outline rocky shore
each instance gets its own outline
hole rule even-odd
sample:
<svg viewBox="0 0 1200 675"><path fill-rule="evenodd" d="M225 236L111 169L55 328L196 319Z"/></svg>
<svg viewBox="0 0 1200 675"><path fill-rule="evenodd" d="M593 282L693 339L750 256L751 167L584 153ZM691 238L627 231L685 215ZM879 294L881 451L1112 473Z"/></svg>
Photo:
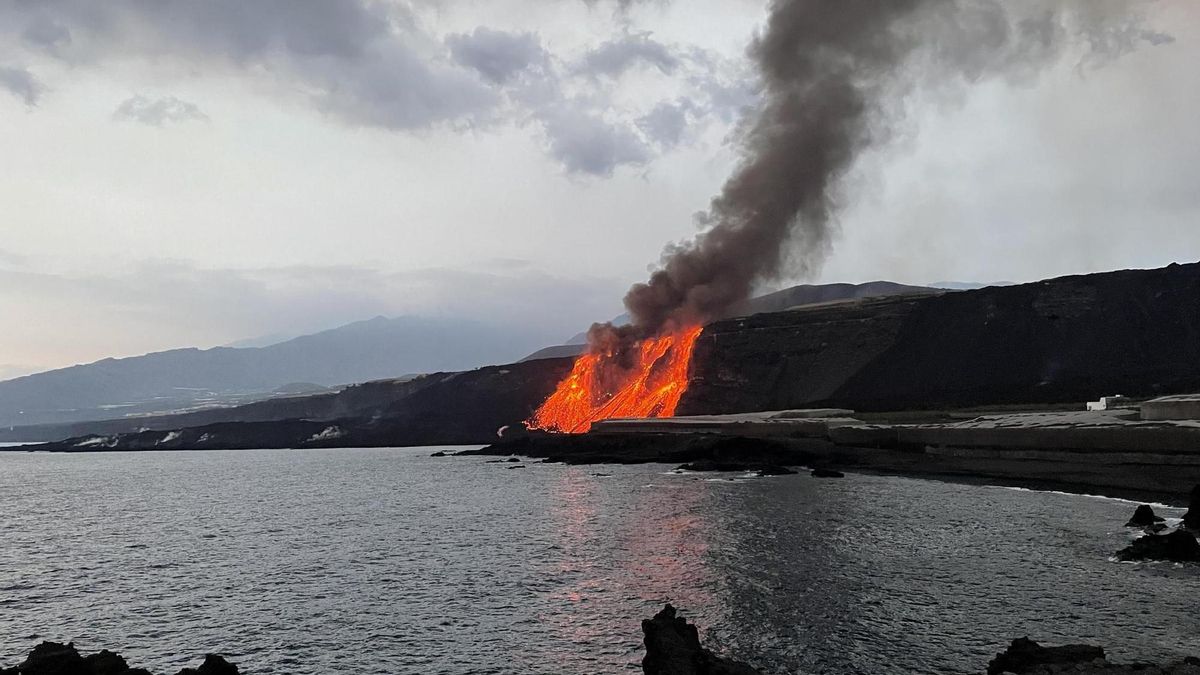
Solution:
<svg viewBox="0 0 1200 675"><path fill-rule="evenodd" d="M1027 638L1017 638L987 665L986 675L1049 675L1059 673L1080 673L1084 675L1200 675L1200 659L1191 657L1164 664L1119 664L1108 660L1102 647L1086 645L1043 646ZM645 655L641 664L644 675L764 675L762 671L749 664L717 654L702 646L697 627L678 614L675 607L668 603L653 617L642 621ZM12 668L0 668L0 675L153 675L145 669L131 668L119 654L105 650L86 656L81 655L72 644L44 642L35 647L24 661ZM184 668L176 675L239 675L239 668L218 655L208 654L198 668Z"/></svg>
<svg viewBox="0 0 1200 675"><path fill-rule="evenodd" d="M81 656L72 643L64 644L46 641L36 646L24 661L11 668L0 667L0 675L152 675L150 671L140 668L131 668L119 654L106 650L85 656ZM219 655L209 654L198 668L184 668L176 675L239 675L239 669Z"/></svg>
<svg viewBox="0 0 1200 675"><path fill-rule="evenodd" d="M1086 645L1043 646L1026 637L1014 639L1005 651L996 655L986 668L986 675L1048 675L1060 673L1078 673L1084 675L1200 675L1200 658L1191 657L1165 664L1121 664L1108 661L1103 647ZM696 626L679 616L672 605L668 604L657 615L642 622L646 654L642 663L644 675L764 675L761 671L747 664L717 655L701 646Z"/></svg>
<svg viewBox="0 0 1200 675"><path fill-rule="evenodd" d="M1196 539L1197 520L1200 515L1200 485L1196 485L1191 491L1189 507L1178 527L1167 534L1160 534L1168 528L1163 518L1157 516L1149 505L1139 505L1125 527L1141 527L1146 535L1135 540L1127 547L1116 553L1117 560L1129 562L1151 560L1177 562L1200 562L1200 543Z"/></svg>
<svg viewBox="0 0 1200 675"><path fill-rule="evenodd" d="M977 452L964 452L942 447L913 445L874 448L863 438L834 441L841 436L820 431L821 420L812 419L796 426L813 427L809 436L781 433L769 436L725 434L706 432L596 432L580 435L531 433L518 435L460 455L519 456L569 464L702 463L697 466L726 471L753 471L767 466L820 468L816 475L833 475L845 471L933 478L965 483L994 484L1092 494L1185 505L1192 486L1200 482L1200 465L1161 464L1155 457L1110 457L1105 453L981 449Z"/></svg>

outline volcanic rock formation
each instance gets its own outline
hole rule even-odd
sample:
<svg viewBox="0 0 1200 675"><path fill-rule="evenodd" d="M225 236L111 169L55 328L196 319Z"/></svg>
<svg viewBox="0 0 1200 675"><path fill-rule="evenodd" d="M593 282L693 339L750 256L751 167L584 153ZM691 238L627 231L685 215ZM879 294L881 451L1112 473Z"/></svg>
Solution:
<svg viewBox="0 0 1200 675"><path fill-rule="evenodd" d="M717 656L701 646L696 626L677 616L676 609L667 603L664 608L651 619L643 620L642 627L646 652L642 663L644 675L762 675L759 671L746 664Z"/></svg>
<svg viewBox="0 0 1200 675"><path fill-rule="evenodd" d="M1155 560L1181 562L1200 562L1200 545L1194 535L1182 528L1163 535L1152 534L1138 538L1129 546L1117 553L1117 559L1124 561Z"/></svg>
<svg viewBox="0 0 1200 675"><path fill-rule="evenodd" d="M72 643L64 644L46 641L36 646L24 662L12 668L0 668L0 675L152 675L149 671L139 668L130 668L120 655L106 650L85 657L80 655ZM218 655L208 654L199 668L184 668L177 675L239 675L238 668Z"/></svg>
<svg viewBox="0 0 1200 675"><path fill-rule="evenodd" d="M1148 527L1164 521L1162 517L1157 516L1150 505L1143 504L1137 507L1131 519L1126 523L1126 527Z"/></svg>
<svg viewBox="0 0 1200 675"><path fill-rule="evenodd" d="M1189 529L1200 530L1200 485L1196 485L1191 491L1189 507L1183 518L1183 525Z"/></svg>
<svg viewBox="0 0 1200 675"><path fill-rule="evenodd" d="M1108 661L1102 647L1083 645L1068 645L1056 647L1045 647L1026 637L1015 639L1005 652L998 654L990 663L986 671L988 675L999 675L1003 673L1013 673L1017 675L1049 675L1053 673L1080 673L1084 675L1115 675L1156 673L1160 675L1200 675L1200 660L1189 657L1180 662L1159 666L1148 664L1115 664Z"/></svg>

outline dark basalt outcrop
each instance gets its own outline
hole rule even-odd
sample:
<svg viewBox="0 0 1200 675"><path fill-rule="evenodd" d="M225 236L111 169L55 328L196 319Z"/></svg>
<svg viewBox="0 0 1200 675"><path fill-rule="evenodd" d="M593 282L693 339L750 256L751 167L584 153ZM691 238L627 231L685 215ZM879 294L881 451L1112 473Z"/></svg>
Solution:
<svg viewBox="0 0 1200 675"><path fill-rule="evenodd" d="M481 449L461 452L460 456L480 455L499 456L517 455L570 464L619 464L712 462L711 466L730 467L707 469L736 471L806 464L813 458L812 451L830 445L824 441L809 439L770 439L727 436L683 434L585 434L579 435L530 433L496 443Z"/></svg>
<svg viewBox="0 0 1200 675"><path fill-rule="evenodd" d="M1200 485L1196 485L1192 490L1190 496L1189 508L1183 518L1183 525L1188 528L1196 530L1200 530Z"/></svg>
<svg viewBox="0 0 1200 675"><path fill-rule="evenodd" d="M1144 504L1137 507L1133 515L1126 524L1126 527L1148 527L1164 521L1164 519L1156 515L1151 506Z"/></svg>
<svg viewBox="0 0 1200 675"><path fill-rule="evenodd" d="M990 663L986 671L988 675L999 675L1003 673L1013 673L1017 675L1048 675L1058 673L1079 673L1085 675L1121 675L1138 673L1144 675L1152 673L1158 675L1200 675L1200 659L1190 657L1178 662L1164 665L1142 664L1116 664L1108 661L1102 647L1085 645L1069 645L1054 647L1045 647L1028 638L1017 638L1004 652L997 655Z"/></svg>
<svg viewBox="0 0 1200 675"><path fill-rule="evenodd" d="M1200 545L1194 535L1182 528L1164 535L1151 534L1138 538L1129 546L1117 553L1116 557L1122 561L1137 561L1150 560L1184 562L1200 562Z"/></svg>
<svg viewBox="0 0 1200 675"><path fill-rule="evenodd" d="M1105 653L1101 647L1082 645L1069 645L1054 647L1045 647L1028 638L1016 638L1004 652L999 654L990 662L986 671L988 675L998 675L1002 673L1015 673L1020 674L1037 672L1057 666L1100 663L1105 661Z"/></svg>
<svg viewBox="0 0 1200 675"><path fill-rule="evenodd" d="M386 389L386 395L367 395L373 388L364 384L356 399L343 401L348 407L315 406L313 418L234 421L175 427L147 423L148 429L129 432L128 427L142 424L125 421L115 426L120 432L109 433L105 424L98 425L96 432L50 443L22 448L42 451L71 452L125 450L193 450L329 447L376 447L475 444L494 441L500 427L518 424L533 412L571 368L572 360L558 359L483 368L467 372L430 375L405 385L408 393L400 397L394 388ZM309 407L295 408L302 415L308 414Z"/></svg>
<svg viewBox="0 0 1200 675"><path fill-rule="evenodd" d="M79 654L72 643L64 644L46 641L36 646L23 663L11 668L0 668L0 675L152 675L149 671L139 668L130 668L124 659L118 654L105 650L85 657ZM209 654L198 668L184 668L177 675L239 675L239 668L217 655Z"/></svg>
<svg viewBox="0 0 1200 675"><path fill-rule="evenodd" d="M1078 402L1112 390L1139 397L1200 390L1200 264L1066 277L1016 286L990 288L925 297L896 297L841 303L721 321L708 325L696 345L691 384L680 404L680 414L703 414L833 406L865 411L966 407L977 405Z"/></svg>
<svg viewBox="0 0 1200 675"><path fill-rule="evenodd" d="M647 675L763 675L759 671L746 664L717 656L701 646L696 627L677 615L676 609L668 603L661 611L652 618L642 621L646 654L642 662L643 672Z"/></svg>

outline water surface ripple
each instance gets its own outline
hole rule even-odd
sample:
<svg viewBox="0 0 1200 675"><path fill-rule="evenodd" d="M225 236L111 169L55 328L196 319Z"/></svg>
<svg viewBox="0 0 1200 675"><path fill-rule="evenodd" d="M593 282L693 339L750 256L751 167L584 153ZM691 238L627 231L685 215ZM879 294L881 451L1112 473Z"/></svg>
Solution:
<svg viewBox="0 0 1200 675"><path fill-rule="evenodd" d="M732 481L666 473L667 466L585 467L533 464L518 470L480 458L430 459L430 449L347 450L57 455L0 452L0 664L13 665L40 639L73 640L84 650L109 648L156 672L175 672L209 650L226 653L248 673L574 674L640 672L640 620L670 599L698 621L709 644L778 673L977 672L1011 636L1103 643L1123 661L1200 653L1200 615L1195 610L1200 570L1167 564L1123 565L1108 560L1131 536L1122 526L1133 505L1113 500L868 475L826 481L804 476Z"/></svg>

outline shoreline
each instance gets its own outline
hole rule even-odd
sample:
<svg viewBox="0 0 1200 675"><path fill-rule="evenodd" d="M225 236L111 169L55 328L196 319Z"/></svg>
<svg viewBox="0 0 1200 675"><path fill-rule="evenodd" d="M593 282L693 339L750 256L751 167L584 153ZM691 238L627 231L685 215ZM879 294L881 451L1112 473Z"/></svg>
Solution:
<svg viewBox="0 0 1200 675"><path fill-rule="evenodd" d="M678 466L686 463L707 460L750 471L764 466L826 468L859 474L899 476L968 485L1007 487L1120 499L1141 503L1155 503L1176 508L1187 507L1191 488L1200 483L1200 470L1168 464L1108 463L1097 453L1057 453L1041 459L1024 452L1007 457L992 451L987 456L937 453L926 450L873 448L845 446L819 439L744 437L719 435L630 433L614 434L593 433L575 436L530 434L450 456L517 456L575 465L655 463Z"/></svg>

